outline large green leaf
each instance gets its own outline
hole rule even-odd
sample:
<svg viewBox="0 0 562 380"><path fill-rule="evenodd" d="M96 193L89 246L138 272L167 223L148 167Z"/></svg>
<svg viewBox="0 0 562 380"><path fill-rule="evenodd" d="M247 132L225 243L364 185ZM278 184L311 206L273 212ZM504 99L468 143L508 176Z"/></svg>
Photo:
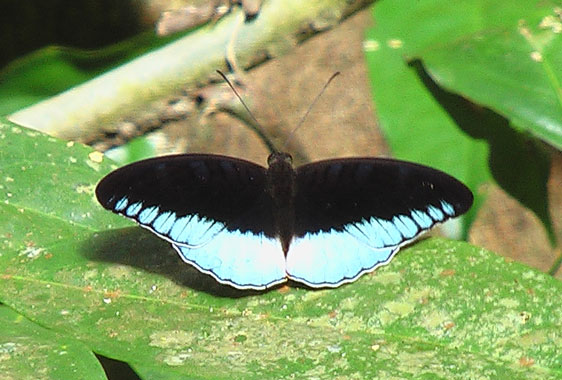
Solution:
<svg viewBox="0 0 562 380"><path fill-rule="evenodd" d="M315 291L299 288L283 288L264 293L244 292L225 287L181 262L169 245L139 227L129 227L131 223L100 208L92 193L96 183L110 168L109 162L102 161L85 146L68 143L8 124L0 124L0 301L40 324L80 340L97 353L130 363L142 376L163 378L218 379L311 378L325 379L344 378L423 377L457 379L472 377L507 379L554 379L562 377L562 305L557 296L562 290L561 282L517 263L506 263L503 258L468 244L437 239L424 240L398 254L391 264L352 284L335 289Z"/></svg>
<svg viewBox="0 0 562 380"><path fill-rule="evenodd" d="M479 185L493 178L510 194L535 213L544 224L553 243L555 236L548 210L547 184L550 164L548 155L521 130L538 137L558 148L562 147L562 65L557 64L562 50L562 37L551 29L540 30L539 23L549 17L558 17L552 1L540 2L528 0L515 3L505 0L492 2L475 0L451 3L444 0L416 2L382 0L374 8L375 26L369 31L366 46L371 80L381 125L396 156L435 165L463 180L477 194L475 212L484 199L478 191ZM537 40L540 33L542 61L533 61L534 53L539 46L531 41ZM468 225L475 214L469 214Z"/></svg>
<svg viewBox="0 0 562 380"><path fill-rule="evenodd" d="M424 61L432 77L448 90L461 94L476 103L489 107L509 120L513 126L529 132L562 150L562 33L562 14L559 1L544 1L528 0L515 3L507 0L490 2L481 0L471 2L469 7L460 9L449 2L446 9L442 8L443 2L433 4L430 9L443 12L449 21L448 31L455 29L460 33L449 37L439 48L435 48L435 40L417 51Z"/></svg>
<svg viewBox="0 0 562 380"><path fill-rule="evenodd" d="M5 306L0 306L0 323L2 327L0 331L0 379L82 379L86 380L106 379L103 369L93 353L83 344L67 336L51 331L32 322Z"/></svg>

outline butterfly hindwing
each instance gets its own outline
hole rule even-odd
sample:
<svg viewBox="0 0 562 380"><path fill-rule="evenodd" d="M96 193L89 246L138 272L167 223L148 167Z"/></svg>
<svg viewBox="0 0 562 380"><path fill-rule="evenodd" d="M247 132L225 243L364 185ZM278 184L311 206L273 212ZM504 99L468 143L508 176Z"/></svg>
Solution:
<svg viewBox="0 0 562 380"><path fill-rule="evenodd" d="M155 158L134 163L118 169L107 176L97 185L96 194L99 201L105 208L128 217L172 243L182 259L216 278L219 282L242 288L264 288L285 280L283 252L277 247L271 211L271 200L265 191L266 169L250 162L222 156L210 155L176 155Z"/></svg>
<svg viewBox="0 0 562 380"><path fill-rule="evenodd" d="M347 233L329 231L307 234L300 238L296 238L293 242L287 258L287 274L291 279L305 284L312 287L336 287L355 280L363 274L372 271L381 265L388 263L399 249L396 247L374 249L355 239Z"/></svg>
<svg viewBox="0 0 562 380"><path fill-rule="evenodd" d="M173 245L184 261L193 265L199 270L212 276L219 282L233 286L240 289L265 289L286 281L285 264L285 259L278 241L262 235L256 235L249 232L243 233L234 231L226 233L220 233L211 241L202 247L195 249L183 246ZM236 251L237 254L233 254L233 247L242 247Z"/></svg>
<svg viewBox="0 0 562 380"><path fill-rule="evenodd" d="M361 275L389 262L398 249L438 223L465 212L472 203L472 194L464 185L452 177L435 169L411 163L387 159L365 158L352 158L322 161L297 168L297 191L295 201L295 235L287 259L287 272L289 277L313 287L334 287L354 280Z"/></svg>

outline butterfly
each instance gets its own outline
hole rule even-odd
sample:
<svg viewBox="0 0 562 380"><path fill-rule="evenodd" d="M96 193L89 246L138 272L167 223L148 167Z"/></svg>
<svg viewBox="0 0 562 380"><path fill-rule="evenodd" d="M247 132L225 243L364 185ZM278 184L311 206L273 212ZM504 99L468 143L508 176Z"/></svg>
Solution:
<svg viewBox="0 0 562 380"><path fill-rule="evenodd" d="M184 261L221 282L236 288L262 290L285 282L290 279L314 288L335 287L351 282L383 265L388 264L400 248L437 224L465 213L472 205L473 195L466 186L451 176L435 169L410 162L380 158L342 158L315 162L294 168L290 154L274 151L268 158L268 168L243 160L225 156L205 154L187 154L158 157L133 163L113 171L100 181L96 189L97 199L104 208L131 219L170 243Z"/></svg>

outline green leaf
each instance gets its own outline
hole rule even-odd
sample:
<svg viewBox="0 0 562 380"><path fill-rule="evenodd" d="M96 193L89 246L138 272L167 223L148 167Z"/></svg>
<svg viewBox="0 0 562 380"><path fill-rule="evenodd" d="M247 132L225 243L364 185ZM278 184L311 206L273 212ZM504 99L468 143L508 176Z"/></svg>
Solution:
<svg viewBox="0 0 562 380"><path fill-rule="evenodd" d="M157 155L157 152L155 139L151 139L147 135L135 138L124 144L111 149L105 152L105 155L117 163L123 165L149 158Z"/></svg>
<svg viewBox="0 0 562 380"><path fill-rule="evenodd" d="M458 177L476 193L476 201L465 225L464 234L484 198L478 191L479 186L493 178L510 194L538 216L546 228L552 243L555 243L555 235L548 211L547 185L551 160L539 145L530 140L522 131L529 132L557 147L562 147L562 92L559 83L562 76L562 65L551 67L558 53L545 53L562 44L562 37L548 29L543 31L544 53L542 62L532 61L531 54L535 47L523 38L522 25L534 25L535 31L540 21L555 15L553 2L522 1L516 4L506 0L491 2L472 0L460 4L439 0L412 3L400 1L378 1L373 14L377 25L368 32L366 44L370 75L381 125L396 156L436 166Z"/></svg>
<svg viewBox="0 0 562 380"><path fill-rule="evenodd" d="M416 52L424 61L432 77L448 90L462 95L474 102L490 108L510 121L512 125L523 131L527 131L557 148L562 150L562 35L559 30L562 26L562 18L559 1L538 1L532 0L520 1L515 4L511 1L504 0L495 2L473 1L470 9L461 9L449 6L445 15L451 23L448 28L458 27L462 34L449 39L437 49L426 46ZM466 21L468 11L471 21Z"/></svg>
<svg viewBox="0 0 562 380"><path fill-rule="evenodd" d="M68 143L4 123L0 128L0 301L47 328L77 338L98 354L128 362L141 374L166 378L217 379L310 378L439 378L556 379L562 377L562 306L557 296L562 292L562 284L551 277L468 244L430 238L400 252L391 264L351 284L335 289L314 291L301 288L281 288L264 293L240 291L221 285L182 262L170 245L139 227L114 229L133 224L104 210L96 203L93 193L96 182L110 170L110 163L100 161L87 147Z"/></svg>
<svg viewBox="0 0 562 380"><path fill-rule="evenodd" d="M0 331L0 371L2 379L93 379L106 379L103 369L94 354L83 344L71 338L44 328L32 322L5 306L0 306L0 323L3 327Z"/></svg>
<svg viewBox="0 0 562 380"><path fill-rule="evenodd" d="M379 123L392 150L394 156L440 169L458 178L472 190L475 196L475 203L465 218L461 236L465 238L480 206L484 201L484 196L476 190L490 178L487 162L488 148L485 142L475 140L459 128L449 116L446 110L436 101L417 74L415 69L410 67L399 51L389 48L381 48L381 50L367 54L368 66ZM383 28L368 32L370 41L389 40L380 33L387 33Z"/></svg>

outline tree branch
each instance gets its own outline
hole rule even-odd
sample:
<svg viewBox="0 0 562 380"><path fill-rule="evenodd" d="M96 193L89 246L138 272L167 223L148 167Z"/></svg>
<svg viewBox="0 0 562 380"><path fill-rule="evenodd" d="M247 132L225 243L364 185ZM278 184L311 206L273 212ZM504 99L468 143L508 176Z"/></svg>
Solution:
<svg viewBox="0 0 562 380"><path fill-rule="evenodd" d="M241 9L236 9L218 22L210 24L180 39L58 95L14 113L8 118L13 122L65 139L83 141L92 141L121 122L148 108L157 99L176 94L183 88L197 86L209 81L217 69L225 70L225 54L234 29L239 26L234 43L237 61L241 67L248 68L265 59L284 54L299 42L320 31L328 29L336 25L351 13L369 4L372 0L271 0L265 1L258 17L251 22L240 24L244 16Z"/></svg>

